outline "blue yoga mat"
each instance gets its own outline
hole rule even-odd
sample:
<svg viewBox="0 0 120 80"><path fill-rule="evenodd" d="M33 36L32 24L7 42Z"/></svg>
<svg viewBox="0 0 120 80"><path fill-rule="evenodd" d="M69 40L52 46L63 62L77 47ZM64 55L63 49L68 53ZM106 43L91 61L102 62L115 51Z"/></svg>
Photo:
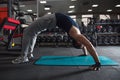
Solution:
<svg viewBox="0 0 120 80"><path fill-rule="evenodd" d="M43 56L39 58L35 63L36 65L40 65L53 66L88 66L96 63L94 61L92 57L93 56ZM117 65L119 64L115 61L107 57L103 56L99 56L100 61L102 65L107 66L112 66Z"/></svg>

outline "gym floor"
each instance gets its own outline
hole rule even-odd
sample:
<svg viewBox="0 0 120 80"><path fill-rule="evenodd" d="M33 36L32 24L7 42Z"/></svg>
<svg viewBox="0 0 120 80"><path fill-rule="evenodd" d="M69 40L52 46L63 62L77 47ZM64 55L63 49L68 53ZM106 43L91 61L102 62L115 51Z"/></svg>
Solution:
<svg viewBox="0 0 120 80"><path fill-rule="evenodd" d="M37 48L37 46L34 50L34 52L35 58L33 60L28 63L22 64L13 64L12 65L11 60L15 59L15 57L19 56L20 52L16 51L5 51L5 50L2 46L0 49L0 80L120 80L120 65L118 66L102 66L101 70L99 71L92 71L88 70L88 66L38 66L33 64L40 56L51 55L58 55L71 56L75 56L82 55L83 53L81 49L67 48L60 48L62 47L54 48L45 47ZM99 55L107 56L108 57L116 61L120 64L120 47L118 46L97 46L96 49Z"/></svg>

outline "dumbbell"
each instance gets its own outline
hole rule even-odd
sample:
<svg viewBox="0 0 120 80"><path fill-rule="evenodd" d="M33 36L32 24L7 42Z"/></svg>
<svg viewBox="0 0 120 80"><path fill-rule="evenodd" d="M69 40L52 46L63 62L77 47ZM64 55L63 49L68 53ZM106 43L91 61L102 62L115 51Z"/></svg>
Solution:
<svg viewBox="0 0 120 80"><path fill-rule="evenodd" d="M115 37L113 36L111 36L109 42L111 44L115 44Z"/></svg>
<svg viewBox="0 0 120 80"><path fill-rule="evenodd" d="M46 42L51 42L51 36L46 36Z"/></svg>
<svg viewBox="0 0 120 80"><path fill-rule="evenodd" d="M51 40L52 46L57 47L57 43L56 45L57 42L57 40L56 36L51 36Z"/></svg>
<svg viewBox="0 0 120 80"><path fill-rule="evenodd" d="M41 36L40 42L41 41L42 42L46 42L46 36Z"/></svg>
<svg viewBox="0 0 120 80"><path fill-rule="evenodd" d="M55 43L57 39L56 40L56 36L52 36L51 38L51 42Z"/></svg>
<svg viewBox="0 0 120 80"><path fill-rule="evenodd" d="M68 42L68 36L63 36L63 42Z"/></svg>
<svg viewBox="0 0 120 80"><path fill-rule="evenodd" d="M103 38L103 43L107 45L108 43L109 45L109 37L105 36Z"/></svg>
<svg viewBox="0 0 120 80"><path fill-rule="evenodd" d="M56 39L57 42L62 42L63 40L63 39L61 35L60 35L56 37L57 41Z"/></svg>
<svg viewBox="0 0 120 80"><path fill-rule="evenodd" d="M69 35L68 38L68 42L71 43L72 43L72 39L73 40Z"/></svg>
<svg viewBox="0 0 120 80"><path fill-rule="evenodd" d="M119 44L119 37L117 35L115 38L115 44Z"/></svg>

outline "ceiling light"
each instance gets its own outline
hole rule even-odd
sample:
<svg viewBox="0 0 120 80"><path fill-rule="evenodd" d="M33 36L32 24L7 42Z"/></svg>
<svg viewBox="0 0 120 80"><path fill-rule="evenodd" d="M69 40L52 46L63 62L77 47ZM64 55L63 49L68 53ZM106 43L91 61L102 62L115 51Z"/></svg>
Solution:
<svg viewBox="0 0 120 80"><path fill-rule="evenodd" d="M119 4L114 7L120 7L120 4Z"/></svg>
<svg viewBox="0 0 120 80"><path fill-rule="evenodd" d="M75 8L75 6L73 5L71 6L68 7L70 8Z"/></svg>
<svg viewBox="0 0 120 80"><path fill-rule="evenodd" d="M88 9L88 12L91 12L92 10L93 9Z"/></svg>
<svg viewBox="0 0 120 80"><path fill-rule="evenodd" d="M46 13L49 14L51 14L51 12Z"/></svg>
<svg viewBox="0 0 120 80"><path fill-rule="evenodd" d="M32 12L32 10L27 10L28 12Z"/></svg>
<svg viewBox="0 0 120 80"><path fill-rule="evenodd" d="M41 4L45 4L48 3L44 0L45 1L40 1Z"/></svg>
<svg viewBox="0 0 120 80"><path fill-rule="evenodd" d="M45 10L49 10L51 9L47 7L45 8L43 9Z"/></svg>
<svg viewBox="0 0 120 80"><path fill-rule="evenodd" d="M73 13L75 11L72 10L70 11L67 12L69 13Z"/></svg>
<svg viewBox="0 0 120 80"><path fill-rule="evenodd" d="M78 1L76 0L70 0L73 1Z"/></svg>
<svg viewBox="0 0 120 80"><path fill-rule="evenodd" d="M112 10L113 9L108 9L107 12L111 12Z"/></svg>
<svg viewBox="0 0 120 80"><path fill-rule="evenodd" d="M25 5L20 5L20 7L25 7Z"/></svg>
<svg viewBox="0 0 120 80"><path fill-rule="evenodd" d="M99 7L97 6L99 5L96 4L92 5L92 7Z"/></svg>

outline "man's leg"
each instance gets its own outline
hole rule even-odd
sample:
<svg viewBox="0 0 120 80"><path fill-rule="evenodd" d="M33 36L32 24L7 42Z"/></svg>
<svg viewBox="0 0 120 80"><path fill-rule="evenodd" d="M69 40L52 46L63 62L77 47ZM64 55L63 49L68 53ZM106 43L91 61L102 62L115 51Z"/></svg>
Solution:
<svg viewBox="0 0 120 80"><path fill-rule="evenodd" d="M28 53L27 55L29 59L33 58L34 57L33 54L34 46L35 46L38 34L42 33L40 32L39 32L31 39L30 43Z"/></svg>
<svg viewBox="0 0 120 80"><path fill-rule="evenodd" d="M37 36L40 32L35 32L37 33L32 32L34 33L29 33L30 31L31 30L26 28L24 31L23 35L22 46L22 52L21 56L20 56L11 62L16 64L19 63L27 62L30 60L28 59L34 56L31 54L33 52L34 46L36 42Z"/></svg>
<svg viewBox="0 0 120 80"><path fill-rule="evenodd" d="M32 36L28 35L25 37L24 35L22 46L22 55L25 57L31 57L29 58L33 57L32 53L36 42L37 36L37 35Z"/></svg>

